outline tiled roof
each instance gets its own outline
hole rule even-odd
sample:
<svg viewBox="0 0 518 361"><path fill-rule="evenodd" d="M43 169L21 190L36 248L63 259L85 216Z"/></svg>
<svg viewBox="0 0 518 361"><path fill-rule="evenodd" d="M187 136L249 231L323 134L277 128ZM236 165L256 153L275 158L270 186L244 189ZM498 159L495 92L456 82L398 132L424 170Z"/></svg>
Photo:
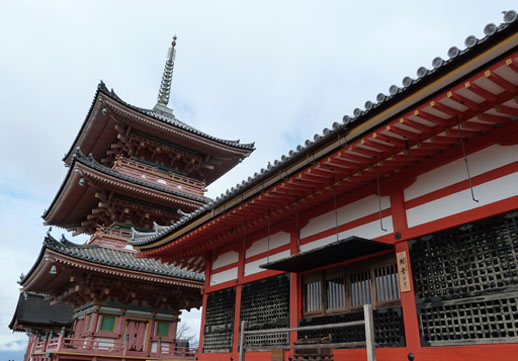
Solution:
<svg viewBox="0 0 518 361"><path fill-rule="evenodd" d="M66 183L74 168L73 163L77 161L87 166L106 174L117 178L126 181L170 194L192 200L208 204L212 203L212 199L204 196L199 196L180 191L155 184L133 177L122 174L110 168L104 166L99 163L91 156L86 156L78 149L73 157L73 162L60 188L48 209L44 211L42 217L45 219L56 202L64 188Z"/></svg>
<svg viewBox="0 0 518 361"><path fill-rule="evenodd" d="M185 123L180 121L172 114L153 109L146 109L134 106L122 100L112 89L109 91L104 82L101 80L97 87L96 92L89 110L81 128L74 141L72 147L75 145L78 140L90 116L99 93L101 93L121 104L142 114L150 117L162 122L207 139L213 141L233 147L249 151L253 151L255 148L255 143L240 143L240 140L226 140L209 135L190 126ZM63 159L65 161L74 150L75 149L71 148Z"/></svg>
<svg viewBox="0 0 518 361"><path fill-rule="evenodd" d="M54 238L48 233L43 242L44 249L46 248L67 256L77 259L103 265L115 267L123 269L148 273L189 280L200 281L204 280L203 274L186 270L181 268L166 264L156 260L152 259L137 258L135 253L126 251L102 247L96 244L76 244L69 241L64 237L59 241Z"/></svg>
<svg viewBox="0 0 518 361"><path fill-rule="evenodd" d="M310 138L272 163L268 162L267 166L228 190L214 201L182 218L172 225L155 232L150 232L146 238L139 234L138 239L129 240L129 244L136 246L143 246L154 242L182 227L199 216L205 214L230 200L243 191L250 188L278 172L302 157L310 151L326 144L329 140L334 139L342 132L365 121L379 108L388 106L401 97L409 95L425 82L432 78L437 72L444 71L450 66L454 66L473 54L475 50L483 47L485 43L494 38L502 32L511 30L511 26L518 24L518 15L515 10L505 12L503 19L504 23L498 26L494 24L487 24L484 28L485 37L479 39L471 34L465 40L466 47L462 50L454 46L448 50L449 59L444 59L437 57L432 60L432 68L418 67L415 79L409 76L403 77L402 86L392 85L389 89L389 94L379 93L376 97L376 102L368 101L364 103L364 109L354 108L352 117L344 115L342 123L334 122L330 128L323 129L322 134L315 134L312 141Z"/></svg>
<svg viewBox="0 0 518 361"><path fill-rule="evenodd" d="M34 326L49 327L69 326L73 321L73 308L69 305L65 303L59 303L51 306L50 301L45 300L45 296L32 293L24 292L19 295L19 297L15 313L8 327L14 331L22 331L22 329L17 326Z"/></svg>

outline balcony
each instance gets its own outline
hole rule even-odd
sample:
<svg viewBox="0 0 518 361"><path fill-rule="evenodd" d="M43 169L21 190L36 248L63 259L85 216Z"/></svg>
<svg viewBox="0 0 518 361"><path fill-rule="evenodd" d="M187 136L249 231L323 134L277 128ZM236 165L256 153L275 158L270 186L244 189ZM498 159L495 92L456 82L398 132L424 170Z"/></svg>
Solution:
<svg viewBox="0 0 518 361"><path fill-rule="evenodd" d="M144 351L131 350L127 342L122 342L109 338L68 338L60 336L55 338L48 339L44 339L35 343L31 353L32 360L41 360L49 358L49 354L57 355L64 354L68 355L73 354L81 355L82 354L99 357L123 357L128 359L137 358L141 359L143 358L177 360L195 360L197 349L186 347L177 347L173 344L169 343L153 342L148 342Z"/></svg>
<svg viewBox="0 0 518 361"><path fill-rule="evenodd" d="M128 159L119 155L114 163L112 168L122 174L139 179L160 186L194 195L201 196L205 193L205 182L200 181L181 175L171 172L164 172L155 167L133 160Z"/></svg>

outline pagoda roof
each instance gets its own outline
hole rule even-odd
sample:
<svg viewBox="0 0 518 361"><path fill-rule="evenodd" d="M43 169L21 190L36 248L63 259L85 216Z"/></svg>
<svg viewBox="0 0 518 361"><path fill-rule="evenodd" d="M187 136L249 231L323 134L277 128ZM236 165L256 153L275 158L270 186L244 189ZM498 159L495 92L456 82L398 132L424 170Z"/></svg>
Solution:
<svg viewBox="0 0 518 361"><path fill-rule="evenodd" d="M51 260L57 261L56 256L65 256L58 261L82 269L96 270L106 273L112 273L123 278L139 278L147 280L155 279L163 282L193 286L204 281L204 274L187 270L152 259L137 258L136 253L123 250L102 247L97 244L78 244L68 241L63 235L59 242L48 233L44 239L40 255L31 269L19 282L24 287L28 286L42 272L48 272L44 265ZM113 271L107 272L105 267L109 267ZM37 292L45 292L45 290L33 290ZM101 266L105 266L101 271Z"/></svg>
<svg viewBox="0 0 518 361"><path fill-rule="evenodd" d="M91 155L87 157L78 150L74 155L70 168L60 188L48 209L42 216L47 224L60 226L64 228L78 226L92 208L95 208L98 201L95 197L96 190L89 186L85 180L83 185L80 184L81 177L86 177L100 187L104 187L128 195L133 196L163 205L171 207L194 209L212 202L211 198L191 194L156 184L137 178L120 173L97 162Z"/></svg>
<svg viewBox="0 0 518 361"><path fill-rule="evenodd" d="M464 49L453 47L448 50L449 59L433 58L432 69L421 67L417 69L417 78L405 77L402 82L403 86L392 85L389 90L389 94L379 93L376 97L376 102L367 101L363 108L354 109L352 117L345 115L342 123L334 122L331 127L325 129L276 160L228 190L213 202L185 217L170 226L129 241L131 245L141 250L144 256L154 257L165 252L170 252L174 244L183 249L188 244L186 236L194 229L200 230L204 226L209 232L216 217L227 215L227 223L232 219L233 211L237 213L246 206L250 206L247 212L252 212L254 201L257 206L262 197L261 208L266 209L265 201L268 188L278 196L277 203L282 199L276 186L296 175L300 181L303 172L308 174L312 171L325 183L331 179L332 173L325 173L327 169L319 169L318 161L335 167L341 156L336 149L342 149L360 162L367 161L366 169L373 165L374 154L384 155L386 148L390 151L400 149L393 144L401 143L404 138L390 133L390 124L394 125L406 119L407 114L422 114L428 116L423 110L435 105L442 105L436 99L460 98L455 94L447 93L448 89L457 91L470 85L461 81L485 78L484 72L476 78L469 78L491 64L491 69L497 69L495 62L500 59L499 67L508 67L517 68L518 58L515 51L518 46L518 14L514 11L507 11L504 16L504 21L501 25L489 24L484 27L485 36L480 39L472 35L466 38ZM427 131L435 124L425 121L405 121L404 126L408 123L416 126L401 129L411 136L414 131L418 136L422 130ZM451 113L462 113L460 109L468 109L472 117L492 118L493 114L474 113L459 99L458 109L450 109ZM501 88L491 83L492 91L481 92L496 102L499 97L491 92L499 93ZM383 142L379 139L373 140L377 136L386 138L385 131L390 134L390 138L394 143ZM450 124L449 119L442 120L437 114L434 121ZM468 105L476 107L476 102L470 101L471 94L466 101ZM380 130L378 134L372 131L386 125L387 129ZM362 138L370 143L368 146L360 143ZM483 96L476 94L475 98L487 101ZM238 227L244 223L242 219L234 224ZM488 124L473 124L481 129ZM499 121L506 122L512 119L502 117ZM401 163L413 164L402 157ZM450 114L438 112L442 116L450 117ZM507 78L503 83L513 84ZM342 162L341 169L348 169ZM371 180L365 177L364 184ZM327 186L326 193L333 187ZM380 175L387 171L380 169ZM283 198L292 198L289 194ZM443 145L444 151L449 147ZM354 164L357 160L348 162ZM487 72L491 77L492 71ZM304 192L301 188L297 192Z"/></svg>
<svg viewBox="0 0 518 361"><path fill-rule="evenodd" d="M210 183L236 165L239 161L248 156L255 148L254 143L242 143L238 140L226 140L209 135L177 119L173 114L154 109L145 109L130 104L124 101L112 90L108 89L102 80L98 85L93 101L86 117L71 147L62 160L68 165L72 163L75 152L78 147L85 154L92 153L96 158L100 159L116 139L117 133L114 129L112 116L131 125L133 129L191 150L226 160L223 165L207 174L206 181Z"/></svg>
<svg viewBox="0 0 518 361"><path fill-rule="evenodd" d="M57 328L71 325L73 321L73 307L65 303L59 303L52 306L48 300L45 300L45 296L29 292L24 293L20 293L15 312L11 321L8 327L14 331L25 331L26 329L43 328Z"/></svg>

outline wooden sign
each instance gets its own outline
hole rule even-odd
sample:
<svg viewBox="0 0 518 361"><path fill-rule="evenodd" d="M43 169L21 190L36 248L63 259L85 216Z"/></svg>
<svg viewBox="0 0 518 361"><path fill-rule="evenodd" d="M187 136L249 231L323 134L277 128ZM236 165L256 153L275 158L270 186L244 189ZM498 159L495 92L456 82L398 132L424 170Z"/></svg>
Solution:
<svg viewBox="0 0 518 361"><path fill-rule="evenodd" d="M274 361L284 361L284 353L283 349L272 349L271 354L271 360Z"/></svg>
<svg viewBox="0 0 518 361"><path fill-rule="evenodd" d="M411 291L410 281L409 274L409 269L407 255L408 254L404 251L400 252L397 252L397 265L399 277L400 288L400 292L407 292Z"/></svg>

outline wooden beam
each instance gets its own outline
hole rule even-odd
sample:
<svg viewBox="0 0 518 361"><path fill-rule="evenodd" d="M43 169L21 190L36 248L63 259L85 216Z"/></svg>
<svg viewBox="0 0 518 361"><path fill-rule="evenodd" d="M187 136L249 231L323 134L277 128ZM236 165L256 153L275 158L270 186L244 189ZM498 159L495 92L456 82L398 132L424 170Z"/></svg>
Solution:
<svg viewBox="0 0 518 361"><path fill-rule="evenodd" d="M475 111L479 111L480 106L481 105L459 94L449 91L447 94L448 98L452 99L452 100L469 108L470 109Z"/></svg>
<svg viewBox="0 0 518 361"><path fill-rule="evenodd" d="M494 73L489 70L484 73L485 77L505 90L512 93L516 93L517 89L517 87L505 79Z"/></svg>
<svg viewBox="0 0 518 361"><path fill-rule="evenodd" d="M498 103L498 97L494 94L488 91L473 83L469 81L465 83L465 88L478 95L494 103Z"/></svg>

